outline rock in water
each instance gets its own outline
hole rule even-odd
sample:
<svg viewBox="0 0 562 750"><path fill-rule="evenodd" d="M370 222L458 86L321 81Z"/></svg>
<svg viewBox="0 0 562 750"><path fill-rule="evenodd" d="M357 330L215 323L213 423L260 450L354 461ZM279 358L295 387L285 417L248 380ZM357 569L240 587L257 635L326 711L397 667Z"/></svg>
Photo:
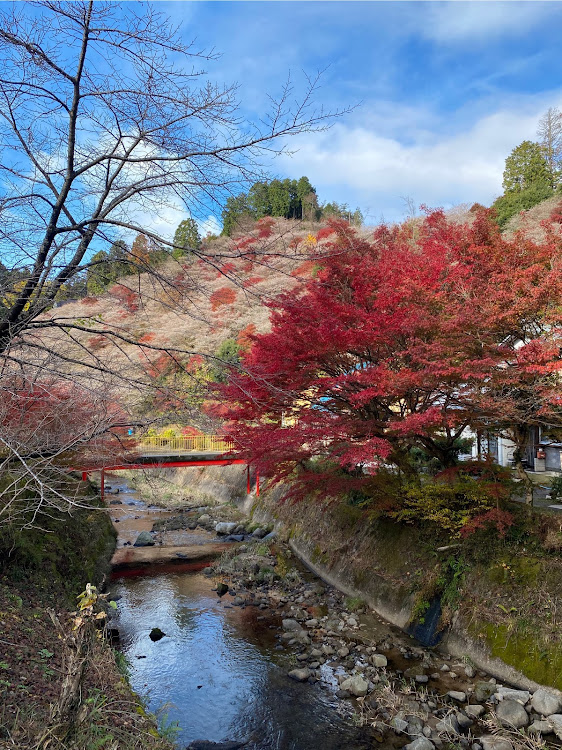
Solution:
<svg viewBox="0 0 562 750"><path fill-rule="evenodd" d="M366 695L368 691L368 682L364 678L359 675L355 675L345 680L340 686L341 690L346 691L356 697L362 697Z"/></svg>
<svg viewBox="0 0 562 750"><path fill-rule="evenodd" d="M135 542L134 541L134 546L137 547L154 546L155 542L152 537L148 531L142 531L138 536Z"/></svg>
<svg viewBox="0 0 562 750"><path fill-rule="evenodd" d="M288 674L288 676L296 681L303 682L307 681L311 674L310 670L307 668L297 669L299 668L291 670Z"/></svg>
<svg viewBox="0 0 562 750"><path fill-rule="evenodd" d="M215 530L218 535L227 535L232 533L238 524L234 522L218 522L215 526Z"/></svg>
<svg viewBox="0 0 562 750"><path fill-rule="evenodd" d="M166 635L161 629L156 627L151 630L149 635L150 639L154 642L158 641Z"/></svg>
<svg viewBox="0 0 562 750"><path fill-rule="evenodd" d="M217 586L217 593L219 597L221 597L227 593L229 588L227 584L220 582Z"/></svg>

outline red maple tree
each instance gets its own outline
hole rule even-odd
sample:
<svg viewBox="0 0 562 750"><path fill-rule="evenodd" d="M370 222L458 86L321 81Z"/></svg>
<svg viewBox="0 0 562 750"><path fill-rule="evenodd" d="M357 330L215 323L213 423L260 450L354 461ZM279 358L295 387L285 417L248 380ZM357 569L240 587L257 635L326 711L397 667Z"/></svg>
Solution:
<svg viewBox="0 0 562 750"><path fill-rule="evenodd" d="M420 220L413 235L411 226L379 227L370 240L361 237L344 222L333 222L335 233L318 274L302 291L287 293L270 303L272 331L255 337L253 349L244 357L242 370L220 389L224 403L217 409L229 422L230 434L272 481L289 480L302 491L333 488L341 481L361 488L369 483L369 475L384 463L411 472L410 451L416 445L448 467L456 460L455 444L467 426L496 430L515 438L535 423L561 423L557 375L562 365L560 354L562 279L560 264L561 239L555 231L548 232L545 241L537 245L520 235L504 241L487 211L479 211L471 225L450 223L439 210Z"/></svg>

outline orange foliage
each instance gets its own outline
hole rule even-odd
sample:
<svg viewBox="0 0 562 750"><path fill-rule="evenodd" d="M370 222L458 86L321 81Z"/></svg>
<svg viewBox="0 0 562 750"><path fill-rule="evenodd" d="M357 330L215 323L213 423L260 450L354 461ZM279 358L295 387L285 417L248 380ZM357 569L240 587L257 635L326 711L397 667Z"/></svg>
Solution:
<svg viewBox="0 0 562 750"><path fill-rule="evenodd" d="M312 272L316 264L316 262L312 260L307 260L291 272L291 276L295 277L312 275Z"/></svg>
<svg viewBox="0 0 562 750"><path fill-rule="evenodd" d="M241 330L237 337L237 343L241 352L248 352L252 345L252 338L256 332L256 328L255 324L251 323Z"/></svg>
<svg viewBox="0 0 562 750"><path fill-rule="evenodd" d="M231 305L236 299L237 294L234 290L228 287L222 287L211 294L210 298L211 308L214 311L224 305Z"/></svg>

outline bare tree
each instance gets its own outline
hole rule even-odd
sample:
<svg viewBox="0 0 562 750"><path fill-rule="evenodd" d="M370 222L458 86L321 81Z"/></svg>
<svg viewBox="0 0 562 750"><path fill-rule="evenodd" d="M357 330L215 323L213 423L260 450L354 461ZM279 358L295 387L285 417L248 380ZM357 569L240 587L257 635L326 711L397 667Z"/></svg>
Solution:
<svg viewBox="0 0 562 750"><path fill-rule="evenodd" d="M555 188L560 179L560 169L562 165L562 113L555 107L550 107L541 118L538 126L537 133L544 157L548 165L551 178L551 187Z"/></svg>
<svg viewBox="0 0 562 750"><path fill-rule="evenodd" d="M328 113L314 107L313 97L319 79L310 80L301 100L292 106L293 86L286 83L279 98L271 100L271 112L257 123L248 123L240 116L235 87L210 84L197 66L217 56L182 43L176 31L162 15L146 5L84 1L68 3L45 0L39 4L39 13L20 3L0 15L0 49L3 61L0 77L0 137L2 186L0 196L0 250L9 268L3 270L0 313L0 351L6 356L29 330L54 325L40 316L54 301L62 286L89 266L91 254L124 233L143 233L155 244L173 250L172 240L146 228L146 217L159 216L168 206L183 206L189 213L215 203L261 172L261 158L285 149L284 137L324 127L340 112ZM72 329L72 320L58 326ZM144 269L143 260L132 258Z"/></svg>
<svg viewBox="0 0 562 750"><path fill-rule="evenodd" d="M18 502L32 487L38 502L32 508L64 507L61 474L55 483L52 467L68 465L68 457L88 443L100 450L102 436L117 426L113 414L100 406L103 394L124 376L122 362L113 368L110 355L91 355L79 381L75 365L80 362L80 333L98 333L112 340L117 348L138 342L126 331L95 316L52 315L52 307L64 286L98 263L94 254L126 237L143 234L151 246L173 253L175 243L151 222L172 206L193 215L221 205L225 197L263 176L265 162L286 148L286 137L327 127L342 111L328 113L313 104L319 77L308 80L299 100L290 81L284 85L278 98L270 98L271 110L255 123L241 117L236 86L210 84L202 67L218 56L182 42L177 31L160 12L143 3L122 4L89 0L66 2L45 1L4 6L0 14L0 274L0 395L11 410L1 412L0 468L10 489L0 495L15 501L5 509L5 517L13 519L20 511ZM41 404L40 389L57 400L63 380L70 384L73 400L57 403L57 416L46 413L35 423L13 417L15 407L25 410L27 396ZM149 270L155 284L174 285L141 254L130 253L125 260L139 272ZM78 406L97 392L91 420L80 420ZM195 247L192 252L216 268L217 260ZM66 423L67 433L52 440L54 425ZM144 386L143 380L130 376L129 385ZM144 342L143 353L162 349ZM166 349L167 356L179 359L181 351Z"/></svg>

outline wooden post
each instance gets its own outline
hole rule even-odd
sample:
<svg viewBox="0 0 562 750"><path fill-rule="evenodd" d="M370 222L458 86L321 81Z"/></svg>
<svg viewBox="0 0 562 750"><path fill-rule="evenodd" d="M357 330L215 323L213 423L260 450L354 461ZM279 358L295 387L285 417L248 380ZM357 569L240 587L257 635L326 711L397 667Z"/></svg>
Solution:
<svg viewBox="0 0 562 750"><path fill-rule="evenodd" d="M256 496L260 497L260 480L259 471L257 471L256 474Z"/></svg>
<svg viewBox="0 0 562 750"><path fill-rule="evenodd" d="M247 494L249 495L251 491L250 480L250 467L248 464L247 469Z"/></svg>
<svg viewBox="0 0 562 750"><path fill-rule="evenodd" d="M100 485L102 503L104 501L105 495L105 478L104 469L101 469L101 480Z"/></svg>
<svg viewBox="0 0 562 750"><path fill-rule="evenodd" d="M88 473L85 471L83 471L82 474L82 481L87 481L88 477Z"/></svg>

